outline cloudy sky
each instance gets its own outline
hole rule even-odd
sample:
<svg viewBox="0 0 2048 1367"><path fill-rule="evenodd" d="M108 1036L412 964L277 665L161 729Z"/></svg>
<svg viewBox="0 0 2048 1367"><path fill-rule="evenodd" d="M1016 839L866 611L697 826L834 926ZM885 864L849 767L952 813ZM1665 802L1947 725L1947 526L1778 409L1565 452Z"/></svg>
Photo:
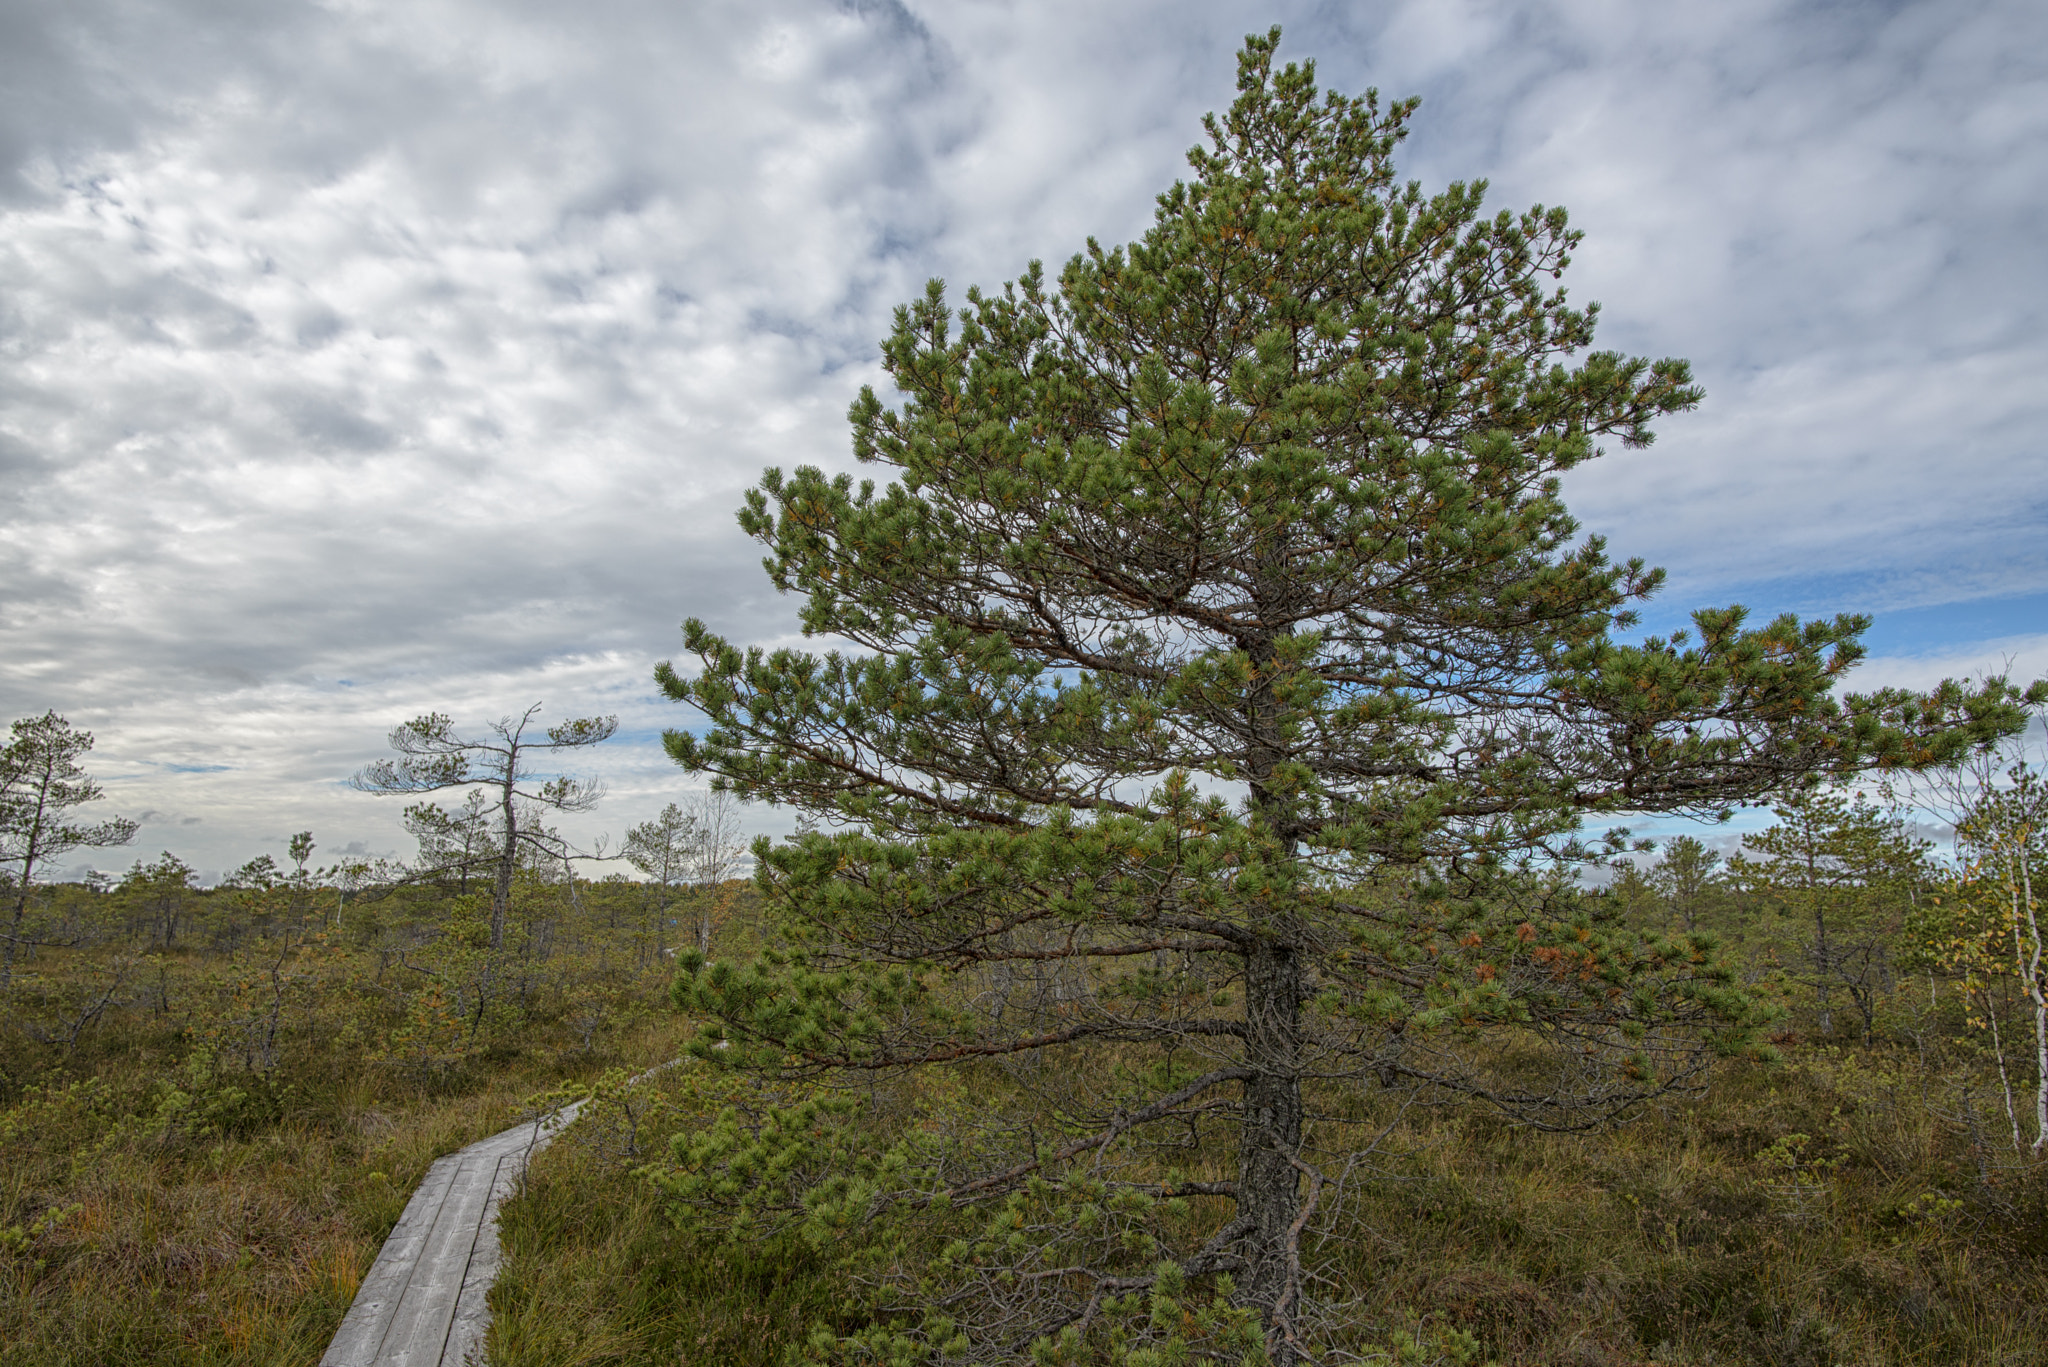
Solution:
<svg viewBox="0 0 2048 1367"><path fill-rule="evenodd" d="M1565 203L1588 236L1569 283L1604 306L1604 346L1693 359L1709 399L1646 452L1618 453L1573 477L1572 502L1589 527L1672 571L1659 626L1705 604L1878 615L1863 683L1914 682L2001 666L2048 674L2048 254L2048 11L2033 0L1921 3L1238 3L1234 0L759 0L682 4L670 0L0 0L0 721L54 708L96 733L107 809L144 818L139 847L224 871L310 827L322 849L406 853L395 806L341 786L397 721L435 709L472 725L544 700L549 717L616 711L626 730L594 763L613 791L584 833L619 830L687 790L658 752L658 730L691 718L653 695L649 672L692 613L745 642L785 640L795 615L768 587L731 513L764 465L851 465L843 413L874 364L890 310L938 274L960 289L1140 233L1208 111L1228 104L1241 37L1277 21L1327 85L1423 97L1403 164L1428 187L1484 176L1496 204Z"/></svg>

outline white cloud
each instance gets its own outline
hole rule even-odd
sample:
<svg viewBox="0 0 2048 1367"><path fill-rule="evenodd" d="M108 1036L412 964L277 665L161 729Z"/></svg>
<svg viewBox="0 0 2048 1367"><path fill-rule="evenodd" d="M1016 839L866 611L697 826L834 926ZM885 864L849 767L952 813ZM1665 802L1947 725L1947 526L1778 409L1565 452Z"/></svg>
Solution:
<svg viewBox="0 0 2048 1367"><path fill-rule="evenodd" d="M1566 202L1588 232L1573 291L1604 300L1607 344L1695 358L1711 397L1649 453L1621 453L1573 478L1575 504L1616 546L1673 566L1675 607L1763 583L1850 582L1857 607L2039 592L2044 585L2039 220L2048 181L2048 18L2023 3L1862 6L1411 3L1373 11L1243 4L762 3L168 3L26 0L0 19L0 700L11 717L55 706L100 734L98 767L123 810L159 810L143 840L223 869L309 825L327 847L398 848L395 812L337 786L402 718L434 708L477 722L546 698L550 712L619 711L639 736L688 718L652 698L647 672L692 612L747 640L786 635L793 607L769 594L731 511L764 464L847 463L844 407L866 380L891 307L939 273L957 290L1139 232L1207 110L1228 103L1236 44L1277 15L1329 85L1425 95L1406 164L1428 183L1489 175L1497 203ZM607 756L615 794L596 827L640 820L683 781L644 740Z"/></svg>
<svg viewBox="0 0 2048 1367"><path fill-rule="evenodd" d="M2048 678L2048 633L2028 633L1906 655L1876 655L1861 663L1855 674L1854 688L1862 691L1888 687L1925 690L1946 679L1983 679L2003 675L2017 682Z"/></svg>

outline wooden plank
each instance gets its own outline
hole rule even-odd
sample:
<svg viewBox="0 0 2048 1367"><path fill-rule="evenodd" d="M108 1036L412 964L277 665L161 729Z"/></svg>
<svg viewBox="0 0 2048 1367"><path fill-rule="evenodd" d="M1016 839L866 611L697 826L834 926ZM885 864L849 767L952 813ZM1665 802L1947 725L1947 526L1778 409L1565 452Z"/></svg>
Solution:
<svg viewBox="0 0 2048 1367"><path fill-rule="evenodd" d="M575 1118L585 1103L579 1101L531 1124L515 1127L476 1146L497 1149L503 1154L491 1192L483 1224L457 1296L449 1335L438 1367L471 1367L484 1361L484 1344L490 1322L488 1295L502 1264L502 1247L498 1232L498 1212L501 1202L515 1191L531 1155L550 1143Z"/></svg>
<svg viewBox="0 0 2048 1367"><path fill-rule="evenodd" d="M449 1154L433 1163L367 1273L338 1332L320 1361L320 1367L363 1367L374 1362L395 1309L413 1273L420 1250L439 1213L460 1164L460 1154Z"/></svg>
<svg viewBox="0 0 2048 1367"><path fill-rule="evenodd" d="M482 1362L489 1317L487 1297L503 1259L496 1226L499 1206L516 1188L530 1158L574 1120L585 1103L579 1101L537 1121L515 1126L434 1162L374 1262L334 1339L320 1361L320 1367L471 1367ZM664 1064L632 1080L637 1082L673 1064Z"/></svg>
<svg viewBox="0 0 2048 1367"><path fill-rule="evenodd" d="M455 1178L415 1261L413 1270L372 1362L390 1367L439 1367L463 1281L484 1221L491 1191L505 1155L462 1150Z"/></svg>
<svg viewBox="0 0 2048 1367"><path fill-rule="evenodd" d="M502 1247L498 1232L498 1212L501 1202L516 1190L525 1165L525 1151L501 1158L486 1213L484 1228L475 1246L458 1295L449 1334L439 1367L467 1367L484 1362L484 1344L490 1321L488 1295L497 1278L502 1262Z"/></svg>

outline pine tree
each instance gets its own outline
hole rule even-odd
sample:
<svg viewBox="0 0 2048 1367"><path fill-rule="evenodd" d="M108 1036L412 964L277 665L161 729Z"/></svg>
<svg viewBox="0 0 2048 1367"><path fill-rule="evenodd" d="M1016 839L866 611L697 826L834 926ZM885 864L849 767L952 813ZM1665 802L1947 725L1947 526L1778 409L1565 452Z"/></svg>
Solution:
<svg viewBox="0 0 2048 1367"><path fill-rule="evenodd" d="M989 1216L921 1273L898 1271L904 1306L944 1301L947 1316L872 1332L872 1352L966 1351L993 1360L1193 1333L1166 1304L1221 1304L1195 1351L1238 1358L1246 1318L1272 1362L1297 1362L1314 1332L1301 1233L1329 1204L1348 1131L1311 1105L1344 1085L1459 1091L1526 1123L1577 1129L1698 1077L1706 1050L1743 1048L1755 1013L1699 938L1642 939L1594 916L1562 870L1599 852L1581 836L1586 818L1637 811L1717 816L1811 773L1941 761L2017 723L2006 685L1837 698L1866 619L1746 625L1740 607L1696 613L1697 637L1618 641L1662 576L1577 535L1557 477L1700 400L1685 364L1590 350L1596 316L1553 286L1578 239L1560 208L1484 214L1482 182L1427 196L1393 170L1414 103L1318 94L1310 65L1274 66L1278 30L1244 47L1237 97L1137 244L1086 248L1051 283L1040 266L954 313L939 282L898 314L882 356L901 403L864 391L850 413L857 455L894 472L889 484L770 469L740 514L779 589L800 594L805 632L852 642L854 652L742 651L690 620L691 677L663 664L659 685L709 718L704 733L669 732L672 757L740 797L792 805L820 827L755 851L794 952L750 969L692 964L678 999L718 1017L701 1054L738 1066L834 1081L987 1063L1049 1054L1039 1086L1065 1088L1056 1139L994 1114L948 1118L951 1144L920 1141L854 1162L866 1135L829 1129L826 1104L679 1142L676 1196L759 1226L775 1210L839 1245L905 1207ZM1141 1142L1235 1127L1236 1171L1227 1181L1165 1181L1142 1162ZM1473 1041L1491 1027L1526 1037L1512 1065Z"/></svg>
<svg viewBox="0 0 2048 1367"><path fill-rule="evenodd" d="M535 704L519 717L505 717L487 726L489 737L463 736L446 714L426 714L392 729L387 740L400 757L372 762L349 779L355 789L379 795L423 795L452 789L487 792L496 823L487 833L481 828L485 805L473 802L450 815L431 803L407 808L408 826L421 841L423 863L467 872L481 862L493 873L488 945L494 954L502 950L515 875L522 855L561 860L567 852L563 843L540 823L545 812L587 812L604 796L601 783L535 771L535 758L600 745L618 730L616 717L577 718L540 731L531 729L542 706ZM486 834L493 849L481 859Z"/></svg>
<svg viewBox="0 0 2048 1367"><path fill-rule="evenodd" d="M53 712L13 722L8 743L0 751L0 868L7 869L12 885L9 924L0 938L0 990L11 988L16 955L26 943L28 907L35 881L53 859L77 849L107 848L128 844L137 830L137 822L119 817L85 825L66 819L71 809L100 799L101 788L76 761L95 744L91 733L74 730L65 718Z"/></svg>
<svg viewBox="0 0 2048 1367"><path fill-rule="evenodd" d="M621 854L651 883L647 902L651 917L645 941L649 955L660 952L663 932L669 922L668 909L675 889L688 884L695 873L699 834L695 817L674 803L667 804L656 819L634 825L627 833ZM700 948L708 946L708 933L699 939Z"/></svg>
<svg viewBox="0 0 2048 1367"><path fill-rule="evenodd" d="M1689 932L1699 928L1703 913L1720 887L1715 870L1722 858L1694 836L1680 835L1670 840L1650 876L1655 887L1684 929Z"/></svg>
<svg viewBox="0 0 2048 1367"><path fill-rule="evenodd" d="M1731 861L1731 877L1746 890L1784 909L1797 941L1792 975L1814 991L1819 1033L1834 1033L1833 1002L1836 991L1845 992L1858 1010L1866 1040L1875 1030L1878 998L1893 982L1892 947L1902 934L1917 894L1930 881L1929 842L1913 835L1903 813L1839 791L1809 790L1792 793L1773 810L1778 824L1744 839L1745 853Z"/></svg>

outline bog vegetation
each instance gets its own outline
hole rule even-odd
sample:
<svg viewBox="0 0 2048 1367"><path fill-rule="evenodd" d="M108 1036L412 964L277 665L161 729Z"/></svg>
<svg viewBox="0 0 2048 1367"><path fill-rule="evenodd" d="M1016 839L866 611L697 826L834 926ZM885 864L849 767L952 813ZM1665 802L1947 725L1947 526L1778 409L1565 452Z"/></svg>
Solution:
<svg viewBox="0 0 2048 1367"><path fill-rule="evenodd" d="M747 652L693 621L659 685L703 720L666 743L715 796L636 828L622 848L637 874L602 877L547 822L599 796L554 767L614 733L611 719L407 722L356 786L405 798L420 857L403 868L315 867L310 835L203 893L169 854L114 879L50 884L51 853L120 844L125 825L64 824L94 797L62 718L19 723L8 784L12 900L1 1147L7 1334L29 1361L310 1361L428 1157L504 1123L531 1097L587 1091L595 1103L509 1206L491 1352L498 1363L1911 1363L2048 1361L2048 1007L2037 887L2048 798L2018 744L2048 692L2000 679L1851 693L1865 618L1749 624L1741 608L1704 609L1665 637L1635 631L1661 574L1578 535L1558 477L1700 401L1685 363L1591 350L1597 316L1555 286L1579 238L1560 209L1485 214L1483 184L1426 195L1392 168L1414 104L1319 93L1310 67L1276 65L1277 32L1247 41L1238 92L1141 239L949 304L941 284L900 312L882 355L900 401L863 393L851 412L856 452L889 482L769 470L740 515L812 632L852 650ZM798 834L758 845L751 889L731 883L733 799L794 807ZM1646 813L1716 823L1748 804L1774 817L1742 841L1678 837L1656 852L1618 824ZM634 1069L680 1048L685 1065L630 1084Z"/></svg>
<svg viewBox="0 0 2048 1367"><path fill-rule="evenodd" d="M739 851L729 803L681 804L631 832L620 872L563 859L574 852L545 826L546 807L520 801L508 866L501 810L418 803L405 812L420 855L404 864L321 863L312 833L253 859L217 887L195 887L193 870L169 852L135 860L123 875L47 882L29 848L36 812L75 822L95 795L82 767L91 739L53 715L16 723L6 774L7 975L0 994L0 1355L14 1364L314 1363L416 1183L433 1158L518 1122L555 1088L673 1055L679 1030L663 1000L671 948L722 935L729 946L752 944L755 897L732 876ZM119 820L73 826L119 844L134 828ZM53 778L76 800L59 811L46 801ZM396 732L401 740L435 729L430 717Z"/></svg>
<svg viewBox="0 0 2048 1367"><path fill-rule="evenodd" d="M172 856L138 859L122 877L35 885L22 903L19 966L6 1006L0 1124L0 1334L10 1363L313 1363L414 1183L434 1157L514 1122L554 1088L594 1089L597 1104L537 1166L505 1217L509 1262L497 1294L494 1360L506 1364L780 1363L824 1327L846 1335L884 1318L891 1291L865 1251L795 1226L744 1237L678 1217L662 1183L693 1171L690 1146L724 1126L767 1127L769 1107L846 1096L826 1080L782 1089L697 1062L629 1088L624 1076L681 1048L691 1027L670 1008L661 949L704 946L743 963L784 942L745 883L692 880L689 813L674 811L669 876L577 880L529 859L515 876L503 1005L482 1029L444 982L483 951L489 912L476 877L320 865L307 837L207 890ZM1366 1141L1309 1245L1318 1278L1346 1301L1360 1351L1393 1361L1561 1363L2029 1363L2048 1353L2048 1194L2041 1163L2037 893L2044 817L2035 771L1983 765L1948 781L1962 840L1935 845L1875 787L1800 795L1732 858L1683 836L1573 900L1591 927L1710 937L1767 1016L1768 1059L1717 1061L1683 1093L1595 1136L1529 1134L1482 1107L1368 1084L1348 1098ZM850 1089L878 1140L942 1138L997 1117L1058 1142L1143 1059L967 1061L948 1074ZM1161 1179L1227 1177L1231 1156L1184 1119L1182 1133L1144 1155ZM1007 1010L1058 998L1062 974L1021 972L1005 988ZM897 1257L938 1264L957 1233L939 1213ZM993 1007L986 986L961 1009Z"/></svg>

